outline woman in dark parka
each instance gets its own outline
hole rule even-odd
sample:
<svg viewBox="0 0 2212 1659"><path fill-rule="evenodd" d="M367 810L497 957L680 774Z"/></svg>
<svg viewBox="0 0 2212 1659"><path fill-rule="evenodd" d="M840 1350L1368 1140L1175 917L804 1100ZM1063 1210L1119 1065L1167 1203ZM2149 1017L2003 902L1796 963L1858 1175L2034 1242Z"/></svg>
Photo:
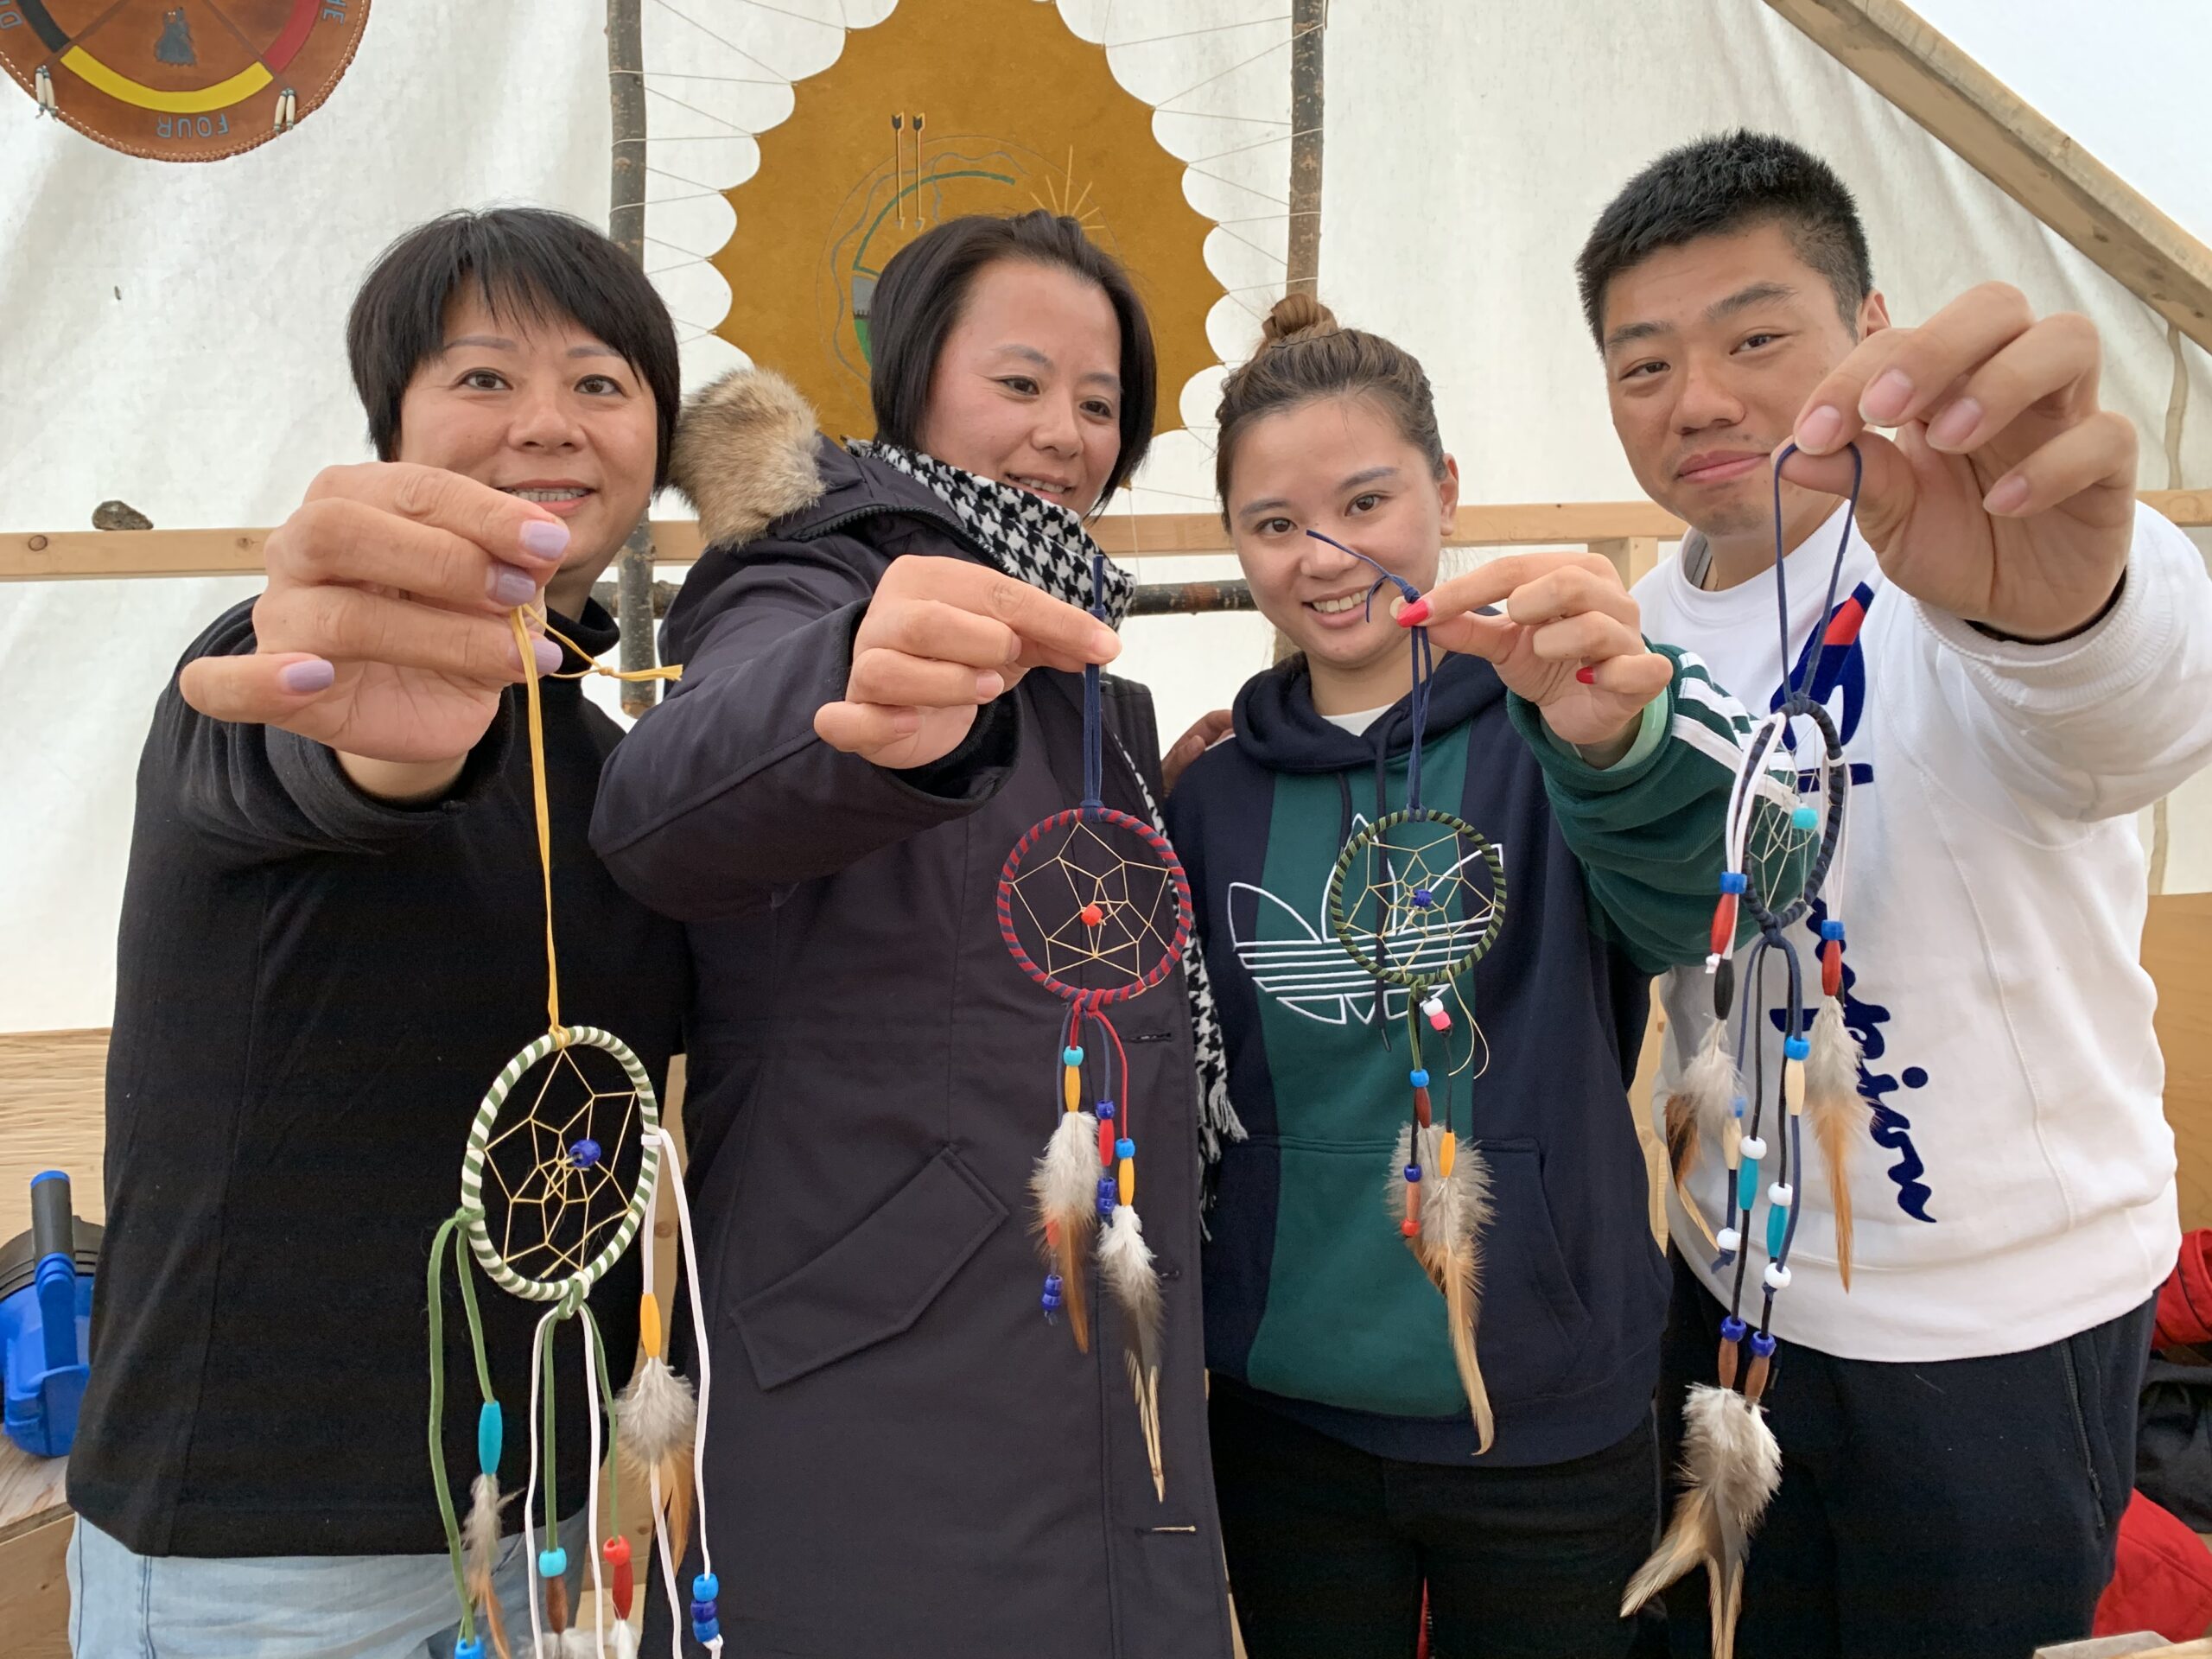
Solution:
<svg viewBox="0 0 2212 1659"><path fill-rule="evenodd" d="M1141 1211L1164 1284L1164 1500L1156 1494L1110 1307L1086 1353L1041 1316L1027 1179L1051 1128L1059 1006L1021 975L993 915L998 868L1024 830L1082 796L1081 669L1118 648L1089 615L1091 545L1080 521L1141 460L1154 423L1155 373L1149 328L1126 276L1068 219L1039 213L937 226L888 263L872 306L874 444L832 442L789 384L764 371L734 373L696 398L679 442L676 476L698 505L707 550L667 619L664 653L687 670L676 693L622 744L603 784L593 839L619 881L687 925L696 969L687 1114L714 1384L705 1470L723 1630L734 1655L1227 1659L1229 1620L1205 1429L1198 1274L1198 1113L1191 1009L1180 972L1119 1012L1143 1147ZM1107 679L1104 804L1147 819L1160 789L1148 694Z"/></svg>

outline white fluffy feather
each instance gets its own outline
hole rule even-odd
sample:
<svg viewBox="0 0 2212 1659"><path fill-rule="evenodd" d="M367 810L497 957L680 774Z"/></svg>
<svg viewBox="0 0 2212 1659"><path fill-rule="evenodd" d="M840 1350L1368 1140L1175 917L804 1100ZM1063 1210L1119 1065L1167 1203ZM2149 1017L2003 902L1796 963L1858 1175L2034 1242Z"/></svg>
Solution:
<svg viewBox="0 0 2212 1659"><path fill-rule="evenodd" d="M1685 1405L1683 1476L1688 1484L1661 1543L1626 1587L1621 1609L1624 1617L1692 1570L1702 1567L1707 1575L1713 1659L1732 1659L1749 1540L1779 1485L1781 1453L1762 1409L1732 1389L1700 1384L1692 1386Z"/></svg>
<svg viewBox="0 0 2212 1659"><path fill-rule="evenodd" d="M558 1634L545 1635L539 1650L543 1659L637 1659L637 1640L626 1622L608 1617L605 1641L602 1645L590 1619Z"/></svg>
<svg viewBox="0 0 2212 1659"><path fill-rule="evenodd" d="M638 1472L644 1473L678 1450L688 1456L696 1436L697 1403L691 1382L658 1357L648 1357L619 1401L618 1447Z"/></svg>
<svg viewBox="0 0 2212 1659"><path fill-rule="evenodd" d="M1116 1207L1100 1240L1098 1252L1102 1279L1124 1314L1130 1333L1130 1344L1147 1369L1157 1365L1157 1346L1163 1313L1160 1281L1152 1251L1142 1236L1141 1222L1133 1207L1121 1204Z"/></svg>
<svg viewBox="0 0 2212 1659"><path fill-rule="evenodd" d="M1099 1122L1091 1112L1063 1112L1043 1155L1036 1162L1030 1179L1033 1198L1040 1216L1089 1216L1095 1219L1096 1184L1101 1173L1098 1147Z"/></svg>

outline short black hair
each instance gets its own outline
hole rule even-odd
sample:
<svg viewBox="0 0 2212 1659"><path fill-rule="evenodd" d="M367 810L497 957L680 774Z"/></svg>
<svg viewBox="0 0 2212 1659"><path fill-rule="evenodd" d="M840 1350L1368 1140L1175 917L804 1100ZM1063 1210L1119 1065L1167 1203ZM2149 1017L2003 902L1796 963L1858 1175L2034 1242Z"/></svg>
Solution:
<svg viewBox="0 0 2212 1659"><path fill-rule="evenodd" d="M1008 217L969 214L933 226L886 263L871 302L871 399L880 439L918 450L938 360L962 314L976 276L995 261L1018 260L1066 270L1101 289L1116 316L1120 335L1120 454L1095 505L1101 509L1141 462L1152 442L1159 376L1153 336L1143 305L1121 263L1089 239L1078 220L1039 209Z"/></svg>
<svg viewBox="0 0 2212 1659"><path fill-rule="evenodd" d="M1853 194L1828 164L1785 138L1740 130L1670 149L1633 177L1600 214L1575 262L1582 307L1592 336L1603 349L1603 311L1609 282L1657 251L1708 236L1734 233L1770 221L1784 226L1801 260L1827 280L1846 322L1855 325L1858 309L1874 286L1867 244Z"/></svg>
<svg viewBox="0 0 2212 1659"><path fill-rule="evenodd" d="M357 293L348 315L346 337L352 375L368 418L369 436L378 458L390 461L398 448L402 396L421 365L444 348L447 307L464 281L475 281L487 309L532 321L565 317L622 356L649 388L655 400L658 438L655 488L665 484L681 397L681 376L675 329L664 302L640 267L591 224L566 213L538 208L501 207L442 215L404 234L385 251Z"/></svg>

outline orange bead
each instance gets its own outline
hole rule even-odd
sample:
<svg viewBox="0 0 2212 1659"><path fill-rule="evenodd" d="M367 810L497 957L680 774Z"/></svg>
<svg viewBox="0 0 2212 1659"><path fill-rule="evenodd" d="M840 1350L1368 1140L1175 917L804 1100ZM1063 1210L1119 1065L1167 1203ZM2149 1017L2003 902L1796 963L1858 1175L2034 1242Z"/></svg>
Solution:
<svg viewBox="0 0 2212 1659"><path fill-rule="evenodd" d="M1713 954L1725 957L1732 956L1737 926L1738 902L1735 893L1722 894L1716 906L1710 939L1710 949Z"/></svg>
<svg viewBox="0 0 2212 1659"><path fill-rule="evenodd" d="M1842 945L1840 941L1832 940L1825 943L1821 949L1821 980L1824 995L1831 997L1840 996L1842 989Z"/></svg>

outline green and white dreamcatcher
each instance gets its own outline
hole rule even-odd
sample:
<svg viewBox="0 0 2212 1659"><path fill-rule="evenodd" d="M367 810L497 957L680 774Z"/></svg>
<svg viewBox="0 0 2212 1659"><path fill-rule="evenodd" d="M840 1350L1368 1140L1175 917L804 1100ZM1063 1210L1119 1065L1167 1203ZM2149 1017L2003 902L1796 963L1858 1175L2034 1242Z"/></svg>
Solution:
<svg viewBox="0 0 2212 1659"><path fill-rule="evenodd" d="M493 1582L501 1541L499 1475L505 1416L493 1389L470 1261L502 1292L547 1306L533 1333L522 1536L530 1574L531 1655L536 1659L632 1659L637 1648L627 1623L635 1592L630 1548L611 1491L606 1533L589 1557L594 1611L589 1629L572 1624L559 1527L552 1352L558 1327L573 1319L581 1331L591 1467L584 1515L598 1524L603 1429L649 1486L657 1551L671 1605L680 1605L676 1573L697 1503L702 1563L689 1605L693 1637L715 1655L722 1650L699 1462L710 1387L702 1339L698 1392L668 1365L650 1244L640 1251L642 1364L618 1398L588 1294L643 1234L648 1240L666 1172L687 1268L694 1331L705 1332L691 1224L673 1141L661 1123L657 1093L643 1063L619 1037L597 1027L563 1025L552 916L550 830L539 687L524 612L512 613L524 671L536 824L545 904L549 1030L508 1061L480 1103L461 1162L461 1206L438 1228L427 1270L430 1362L429 1458L461 1613L454 1659L514 1658ZM442 1437L445 1382L442 1275L448 1252L460 1289L480 1394L477 1474L466 1520L458 1517L446 1472ZM543 1548L533 1515L542 1480Z"/></svg>

